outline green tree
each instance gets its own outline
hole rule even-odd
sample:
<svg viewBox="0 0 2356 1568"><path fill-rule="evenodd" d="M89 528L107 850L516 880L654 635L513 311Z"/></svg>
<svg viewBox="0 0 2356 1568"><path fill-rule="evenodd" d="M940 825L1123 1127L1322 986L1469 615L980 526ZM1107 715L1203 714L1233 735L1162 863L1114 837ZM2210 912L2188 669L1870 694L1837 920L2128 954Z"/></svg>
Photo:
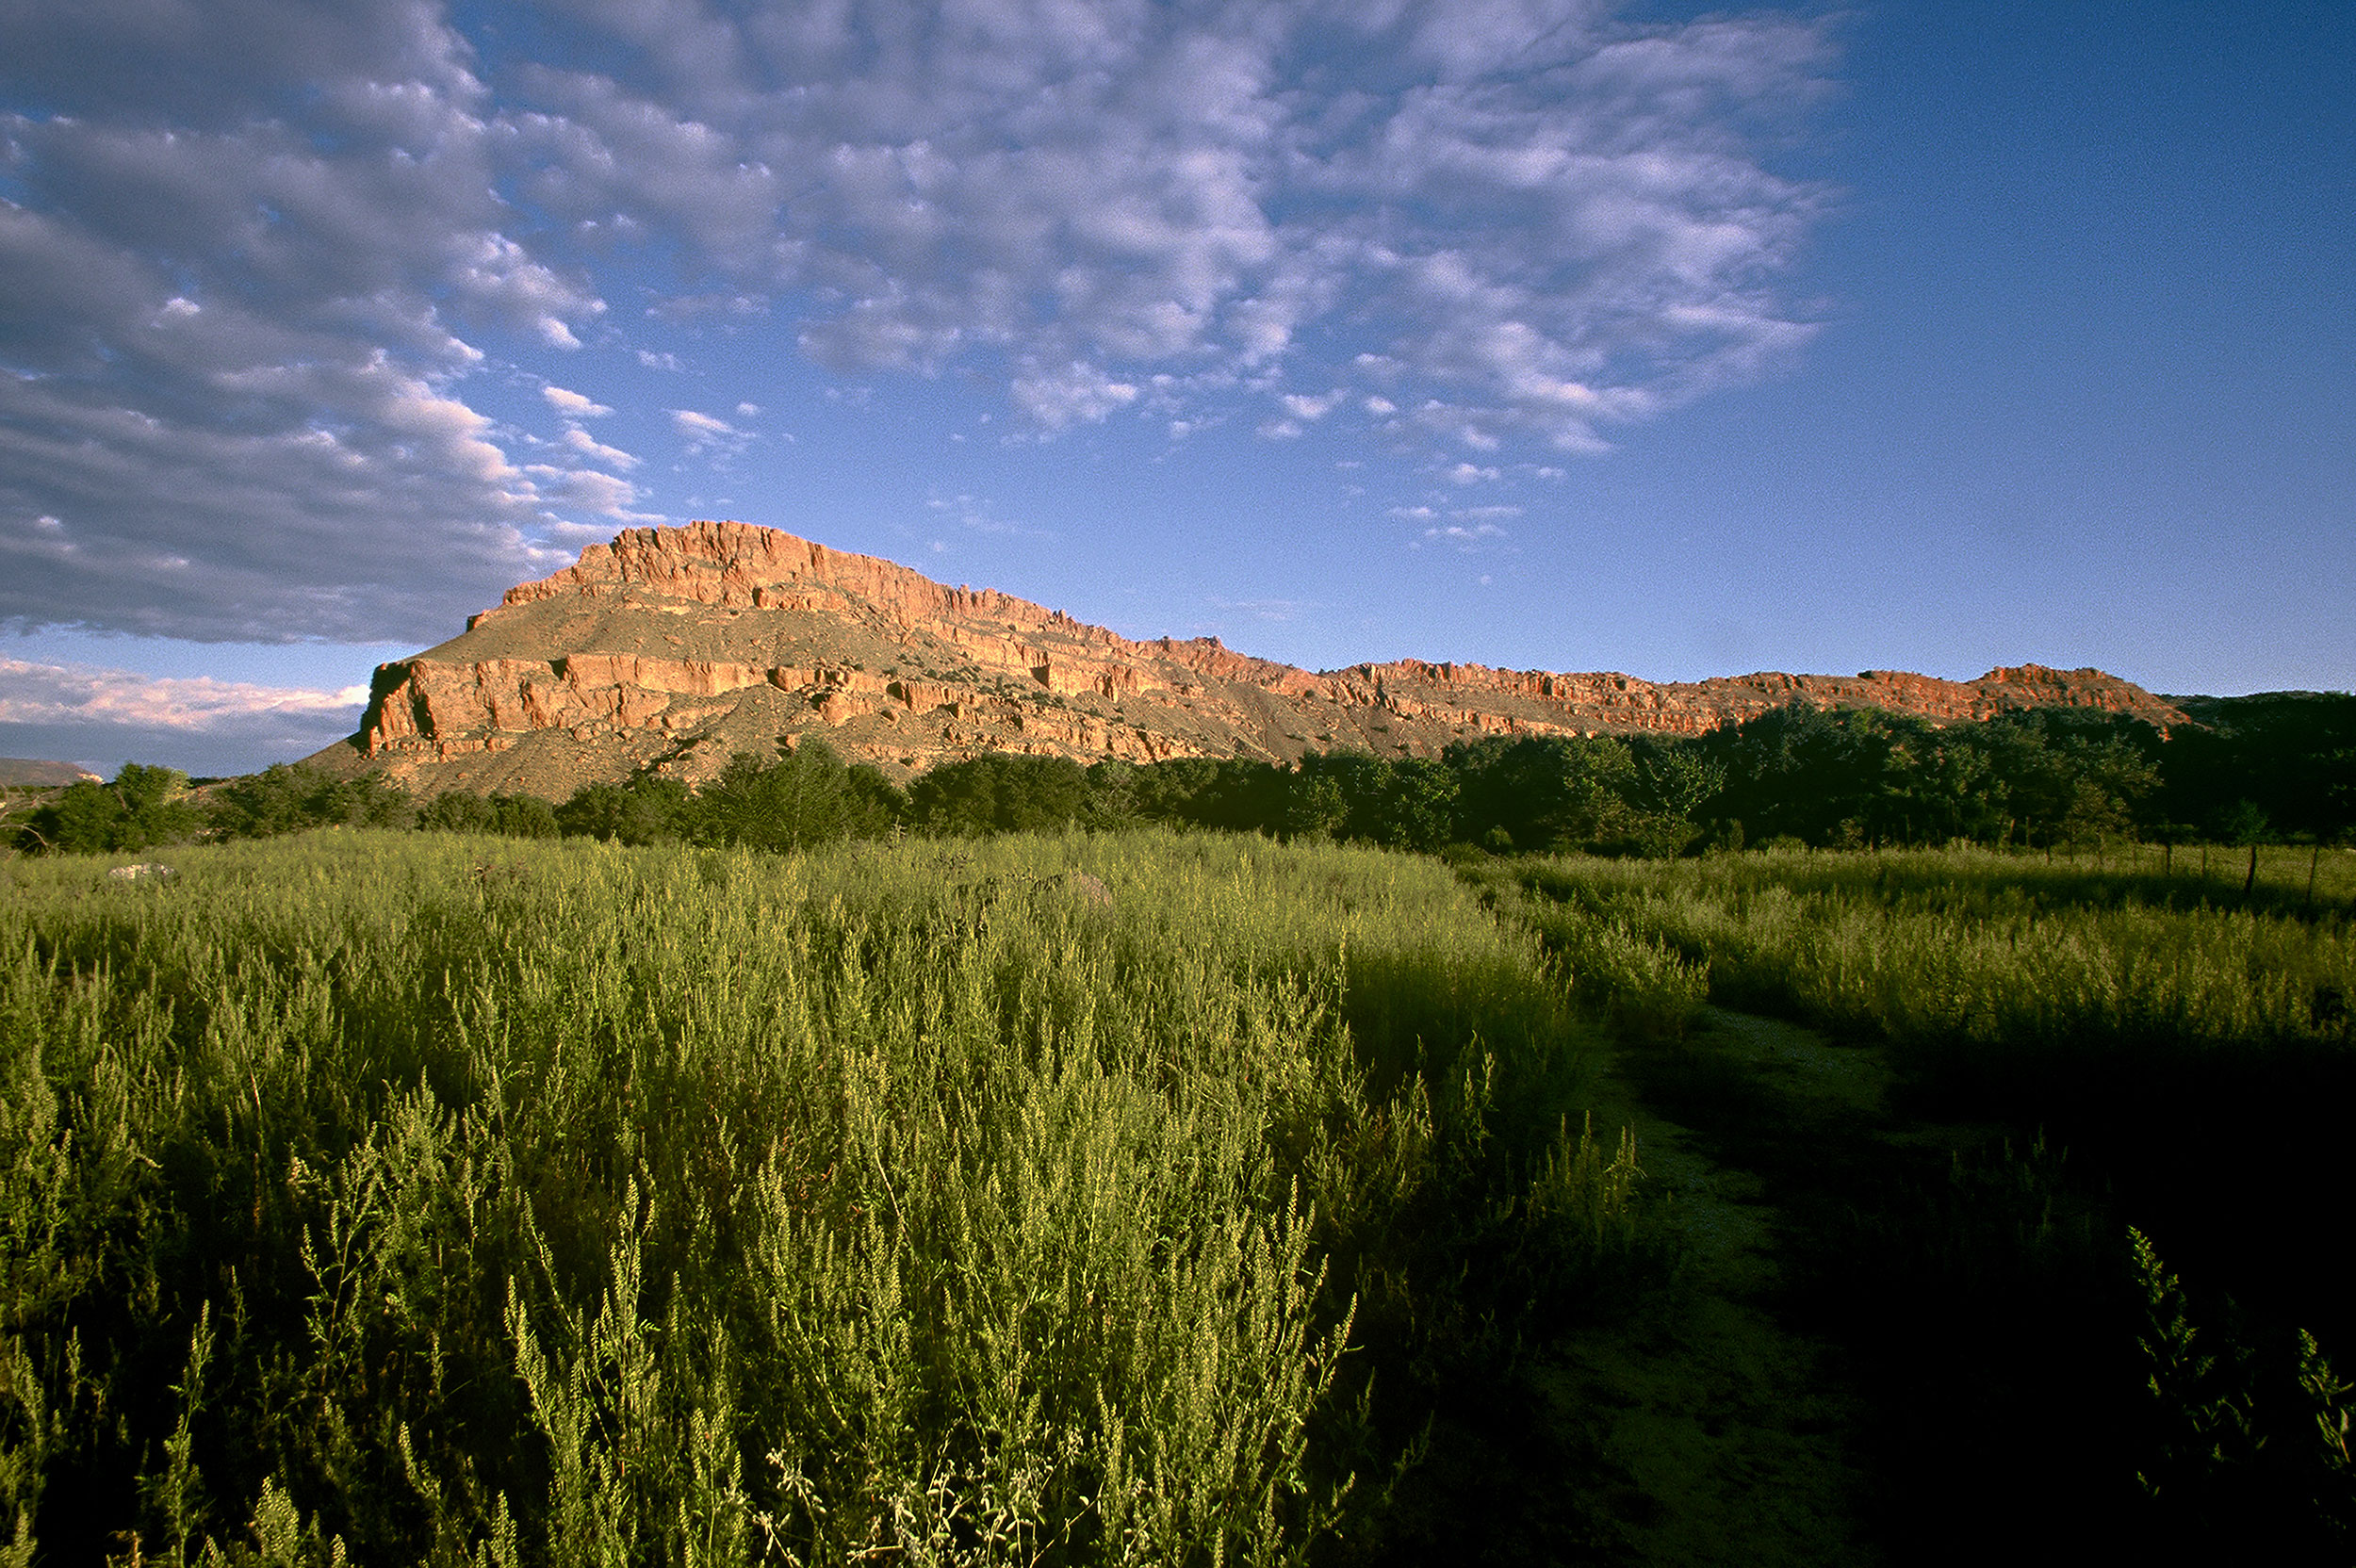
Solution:
<svg viewBox="0 0 2356 1568"><path fill-rule="evenodd" d="M496 793L489 798L492 808L492 831L506 837L536 839L557 838L561 832L551 803L536 795Z"/></svg>
<svg viewBox="0 0 2356 1568"><path fill-rule="evenodd" d="M1651 810L1690 822L1697 817L1703 806L1724 789L1727 775L1726 763L1706 758L1689 745L1654 743L1642 749L1637 758L1642 796Z"/></svg>
<svg viewBox="0 0 2356 1568"><path fill-rule="evenodd" d="M1890 820L1889 794L1892 733L1888 715L1859 710L1828 710L1792 703L1710 738L1709 752L1727 766L1727 780L1718 798L1720 810L1742 821L1754 840L1792 837L1819 846L1864 840Z"/></svg>
<svg viewBox="0 0 2356 1568"><path fill-rule="evenodd" d="M486 833L491 832L494 813L488 798L465 791L450 790L435 794L420 808L415 825L419 830L434 831Z"/></svg>
<svg viewBox="0 0 2356 1568"><path fill-rule="evenodd" d="M1072 759L994 753L936 767L918 778L908 790L909 813L915 824L929 833L955 836L976 836L998 832L1052 831L1084 822L1090 808L1091 793L1088 773Z"/></svg>
<svg viewBox="0 0 2356 1568"><path fill-rule="evenodd" d="M1642 784L1629 743L1612 737L1489 738L1449 747L1442 759L1457 780L1453 837L1465 841L1486 841L1491 830L1502 828L1513 845L1528 851L1552 851L1622 844L1642 812L1631 799Z"/></svg>
<svg viewBox="0 0 2356 1568"><path fill-rule="evenodd" d="M2298 834L2325 839L2356 827L2356 694L2294 692L2223 698L2176 698L2194 722L2173 728L2155 755L2164 781L2166 815L2170 822L2213 824L2245 798L2264 812L2277 836Z"/></svg>
<svg viewBox="0 0 2356 1568"><path fill-rule="evenodd" d="M1232 758L1216 761L1187 803L1184 820L1219 830L1273 834L1283 829L1292 772L1281 764L1256 759ZM1185 765L1173 762L1161 764L1154 772Z"/></svg>
<svg viewBox="0 0 2356 1568"><path fill-rule="evenodd" d="M560 830L554 808L548 802L534 795L497 793L487 796L451 790L435 796L418 810L416 825L422 830L460 832L532 839L558 837Z"/></svg>
<svg viewBox="0 0 2356 1568"><path fill-rule="evenodd" d="M682 780L643 773L623 783L596 783L583 786L554 811L560 831L567 836L588 836L630 846L677 841L686 834L692 804L691 793Z"/></svg>
<svg viewBox="0 0 2356 1568"><path fill-rule="evenodd" d="M1893 837L1903 841L1940 844L1958 839L1993 842L2003 839L2010 819L2009 793L1979 727L1955 727L1941 731L1925 726L1921 732L1896 741L1890 751L1884 787L1885 808L1895 818Z"/></svg>
<svg viewBox="0 0 2356 1568"><path fill-rule="evenodd" d="M845 779L847 797L845 826L850 838L874 839L889 837L902 828L909 814L909 795L872 763L853 763L846 769Z"/></svg>
<svg viewBox="0 0 2356 1568"><path fill-rule="evenodd" d="M1288 837L1376 840L1382 835L1393 781L1392 763L1365 751L1341 750L1324 754L1309 753L1299 759L1286 779L1283 826Z"/></svg>
<svg viewBox="0 0 2356 1568"><path fill-rule="evenodd" d="M1987 792L2000 803L2006 825L2000 836L2031 844L2094 843L2134 837L2147 822L2155 826L2166 820L2156 757L2165 743L2148 724L2114 715L2049 709L1999 716L1978 727L1977 740L1988 750L1991 770Z"/></svg>
<svg viewBox="0 0 2356 1568"><path fill-rule="evenodd" d="M1140 798L1143 771L1129 761L1109 759L1090 765L1087 770L1087 803L1082 818L1090 828L1108 829L1130 825L1146 819Z"/></svg>
<svg viewBox="0 0 2356 1568"><path fill-rule="evenodd" d="M30 814L19 832L19 843L37 852L79 853L132 852L190 837L203 826L203 815L186 800L188 777L178 770L126 762L113 780L103 785L85 780L68 787L50 802Z"/></svg>
<svg viewBox="0 0 2356 1568"><path fill-rule="evenodd" d="M1326 840L1341 834L1350 818L1350 804L1340 777L1321 772L1296 772L1289 780L1283 828L1286 837L1306 840Z"/></svg>
<svg viewBox="0 0 2356 1568"><path fill-rule="evenodd" d="M1249 832L1277 833L1284 830L1293 770L1262 760L1186 758L1130 767L1125 764L1099 764L1089 772L1093 790L1101 768L1127 767L1124 793L1127 808L1137 820Z"/></svg>
<svg viewBox="0 0 2356 1568"><path fill-rule="evenodd" d="M212 832L224 839L254 839L328 825L388 826L400 824L411 815L412 806L406 793L378 773L343 780L309 764L281 764L222 783L211 790L208 809Z"/></svg>
<svg viewBox="0 0 2356 1568"><path fill-rule="evenodd" d="M702 842L738 845L780 853L801 850L849 836L861 822L863 803L841 757L822 739L779 737L775 758L766 761L757 753L741 751L695 798L693 836Z"/></svg>
<svg viewBox="0 0 2356 1568"><path fill-rule="evenodd" d="M1435 851L1450 840L1460 785L1453 770L1438 760L1403 757L1390 763L1388 784L1382 804L1382 821L1377 841L1402 848L1426 852Z"/></svg>
<svg viewBox="0 0 2356 1568"><path fill-rule="evenodd" d="M2217 838L2222 842L2241 846L2265 842L2269 837L2270 824L2266 812L2254 802L2245 797L2217 811L2212 820Z"/></svg>

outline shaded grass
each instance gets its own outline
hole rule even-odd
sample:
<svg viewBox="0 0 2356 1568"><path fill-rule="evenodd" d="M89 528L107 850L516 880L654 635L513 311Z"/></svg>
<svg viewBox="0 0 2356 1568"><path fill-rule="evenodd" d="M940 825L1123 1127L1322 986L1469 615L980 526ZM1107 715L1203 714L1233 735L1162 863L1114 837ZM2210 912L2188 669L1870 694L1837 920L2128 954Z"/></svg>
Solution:
<svg viewBox="0 0 2356 1568"><path fill-rule="evenodd" d="M2095 1516L2112 1538L2315 1552L2354 1494L2314 1456L2345 1451L2315 1422L2346 1405L2317 1404L2329 1354L2356 1345L2356 1263L2337 1239L2345 1228L2346 1128L2356 1108L2356 1043L2347 1005L2356 976L2344 855L2320 858L2315 902L2280 887L2245 898L2184 876L1955 851L1739 856L1666 865L1555 859L1494 871L1569 922L1595 921L1703 972L1712 1002L1804 1021L1884 1047L1898 1073L1895 1120L1886 1127L1827 1127L1788 1148L1789 1108L1764 1102L1736 1109L1749 1080L1669 1047L1631 1060L1655 1091L1718 1129L1729 1155L1775 1171L1811 1258L1801 1307L1842 1334L1877 1369L1894 1515L1962 1506L1959 1490L2005 1494L2023 1527ZM2126 1236L2131 1225L2166 1259L2188 1321L2209 1324L2210 1356L2229 1367L2148 1399L2154 1338ZM1987 1455L2036 1450L2056 1432L2071 1434L2035 1473L2073 1482L1999 1485ZM2208 1452L2190 1485L2153 1455ZM2242 1436L2219 1448L2217 1411L2236 1412ZM2166 1472L2181 1478L2151 1495L2133 1478Z"/></svg>

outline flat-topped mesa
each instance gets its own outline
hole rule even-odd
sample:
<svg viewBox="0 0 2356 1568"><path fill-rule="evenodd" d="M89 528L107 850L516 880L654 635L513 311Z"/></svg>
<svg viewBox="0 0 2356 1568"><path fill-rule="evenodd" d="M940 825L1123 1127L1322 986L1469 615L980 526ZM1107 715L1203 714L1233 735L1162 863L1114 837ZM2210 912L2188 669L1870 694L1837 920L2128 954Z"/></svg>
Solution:
<svg viewBox="0 0 2356 1568"><path fill-rule="evenodd" d="M2165 728L2186 721L2183 712L2135 685L2094 669L2061 671L2035 665L1994 669L1972 682L1958 682L1906 672L1868 670L1854 678L1762 672L1688 682L1655 683L1616 672L1564 674L1411 660L1352 667L1337 677L1390 694L1420 688L1542 703L1597 728L1698 734L1797 702L1822 707L1864 707L1909 714L1942 723L1981 721L2033 707L2063 706L2131 715Z"/></svg>
<svg viewBox="0 0 2356 1568"><path fill-rule="evenodd" d="M469 630L511 610L572 593L590 599L615 596L633 585L663 597L724 609L826 609L828 600L847 594L907 623L945 616L991 618L1018 627L1079 626L1058 612L991 590L946 586L881 558L839 551L780 531L740 522L702 520L680 527L627 529L610 544L587 546L577 564L507 591L499 606L469 619Z"/></svg>
<svg viewBox="0 0 2356 1568"><path fill-rule="evenodd" d="M826 610L847 596L908 626L938 620L982 621L993 631L1032 630L1057 634L1057 640L1121 655L1164 660L1223 679L1275 679L1302 674L1294 668L1227 650L1216 637L1138 643L1044 606L993 589L946 585L882 558L843 551L774 529L734 521L698 520L683 526L627 529L610 544L587 546L577 564L507 591L500 605L468 619L469 631L514 609L572 594L590 599L616 597L633 587L661 597L720 609Z"/></svg>
<svg viewBox="0 0 2356 1568"><path fill-rule="evenodd" d="M1215 638L1135 640L997 590L945 586L906 566L737 521L628 530L552 576L514 588L450 644L379 668L360 734L319 760L385 768L414 788L519 789L554 796L649 767L693 780L711 776L736 749L766 750L777 738L820 732L851 760L874 762L898 776L988 751L1146 761L1198 755L1289 760L1315 749L1423 757L1481 736L1701 733L1794 703L1886 709L1946 724L2053 704L2132 715L2167 727L2185 716L2149 693L2100 671L2002 667L1970 683L1882 670L1843 678L1771 673L1660 684L1615 672L1568 674L1404 659L1317 673L1235 652Z"/></svg>

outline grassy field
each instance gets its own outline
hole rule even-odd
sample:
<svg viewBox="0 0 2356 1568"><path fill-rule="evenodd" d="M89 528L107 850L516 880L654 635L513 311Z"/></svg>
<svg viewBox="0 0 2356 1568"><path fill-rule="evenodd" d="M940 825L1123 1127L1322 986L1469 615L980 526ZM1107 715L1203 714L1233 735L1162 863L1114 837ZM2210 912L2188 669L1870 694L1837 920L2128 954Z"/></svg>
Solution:
<svg viewBox="0 0 2356 1568"><path fill-rule="evenodd" d="M175 876L124 881L79 857L0 863L0 1534L8 1560L522 1563L1268 1562L1414 1555L1400 1462L1428 1438L1443 1391L1501 1375L1529 1346L1621 1300L1662 1255L1638 1217L1632 1152L1582 1125L1601 1059L1535 939L1496 920L1437 862L1364 851L1161 834L850 846L808 858L340 831L172 854Z"/></svg>
<svg viewBox="0 0 2356 1568"><path fill-rule="evenodd" d="M2346 1043L2356 996L2356 851L2273 851L2247 897L2242 875L2201 878L2188 854L2167 874L2154 850L2065 862L1974 850L1862 853L1778 852L1666 862L1578 859L1523 862L1492 875L1695 967L1689 988L1727 1004L1795 1016L1830 1029L1871 1033L1900 1047L1916 1065L2013 1075L2024 1063L2118 1049L2148 1052ZM2315 866L2315 894L2306 895L2309 865Z"/></svg>
<svg viewBox="0 0 2356 1568"><path fill-rule="evenodd" d="M2349 1114L2356 855L2202 877L2195 857L2059 860L1972 852L1478 860L1166 831L847 845L803 856L347 830L170 852L175 875L127 879L75 856L0 865L0 1561L576 1564L1567 1561L1623 1559L1661 1532L1662 1499L1708 1497L1737 1535L1757 1513L1713 1402L1752 1356L1850 1368L1866 1413L1821 1448L1873 1478L1861 1510L1891 1560L1968 1560L2062 1511L2096 1544L2247 1537L2250 1520L2292 1520L2324 1542L2356 1496L2329 1425L2350 1406L2325 1358L2356 1344L2356 1279L2336 1235ZM1689 1235L1621 1134L1624 1112L1679 1140ZM1849 1551L1845 1502L1793 1539ZM1740 1430L1776 1421L1781 1396L1753 1395Z"/></svg>
<svg viewBox="0 0 2356 1568"><path fill-rule="evenodd" d="M2252 880L2246 849L2205 879L2195 856L2145 851L2074 861L1982 851L1748 854L1663 863L1570 858L1494 863L1469 873L1493 902L1539 931L1629 1032L1659 1043L1627 1064L1649 1095L1760 1171L1793 1220L1806 1266L1793 1309L1840 1336L1878 1384L1894 1511L2002 1524L1977 1550L2001 1550L2005 1530L2095 1522L2090 1551L2143 1538L2161 1549L2298 1538L2282 1560L2338 1560L2356 1548L2356 1469L2348 1459L2349 1391L2328 1365L2356 1360L2356 1257L2347 1246L2347 1135L2356 1100L2356 853L2266 852ZM1705 1003L1808 1023L1894 1070L1887 1112L1810 1121L1764 1077L1681 1041L1703 1025Z"/></svg>

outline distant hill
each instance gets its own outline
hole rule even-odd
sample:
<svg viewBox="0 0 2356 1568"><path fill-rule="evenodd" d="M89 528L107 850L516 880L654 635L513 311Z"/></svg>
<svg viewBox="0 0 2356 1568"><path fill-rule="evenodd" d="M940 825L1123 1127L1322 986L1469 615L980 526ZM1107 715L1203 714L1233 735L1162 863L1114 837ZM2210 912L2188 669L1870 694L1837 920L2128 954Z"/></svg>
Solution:
<svg viewBox="0 0 2356 1568"><path fill-rule="evenodd" d="M1194 756L1290 759L1345 747L1423 757L1482 735L1697 734L1792 703L1883 709L1951 723L2056 704L2183 724L2179 708L2096 669L1999 668L1970 683L1880 670L1849 677L1768 674L1657 684L1618 673L1563 674L1404 660L1315 673L1237 653L1214 639L1135 641L994 590L946 586L908 568L739 522L629 530L551 577L516 587L450 643L379 667L360 732L312 760L344 773L381 767L415 790L511 790L561 798L584 782L619 779L647 766L695 781L712 776L735 750L767 751L777 735L822 734L849 760L875 762L895 777L989 750L1142 761Z"/></svg>
<svg viewBox="0 0 2356 1568"><path fill-rule="evenodd" d="M0 788L57 787L84 780L98 780L100 776L74 763L57 761L0 758Z"/></svg>

